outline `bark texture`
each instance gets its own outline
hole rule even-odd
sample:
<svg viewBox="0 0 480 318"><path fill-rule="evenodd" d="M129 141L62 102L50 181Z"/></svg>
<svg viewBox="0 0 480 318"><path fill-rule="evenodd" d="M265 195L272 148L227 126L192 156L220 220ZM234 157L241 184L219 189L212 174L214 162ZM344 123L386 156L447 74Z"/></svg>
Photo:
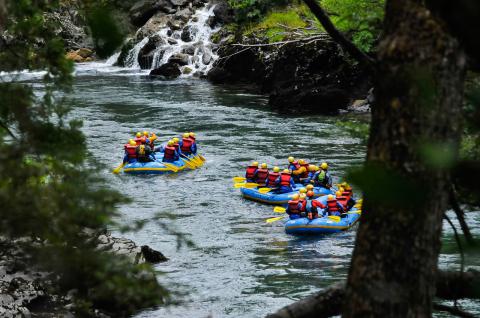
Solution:
<svg viewBox="0 0 480 318"><path fill-rule="evenodd" d="M431 317L433 298L435 294L435 279L442 227L442 216L448 205L450 183L447 171L430 165L422 153L423 146L449 144L452 151L456 152L460 133L460 114L462 101L465 60L457 42L423 4L422 0L389 0L386 5L385 30L379 49L375 89L376 101L372 111L372 122L366 163L397 173L398 178L415 182L422 191L423 197L413 206L406 204L395 205L391 202L372 200L366 192L364 203L364 213L357 235L357 241L353 254L347 285L343 317Z"/></svg>

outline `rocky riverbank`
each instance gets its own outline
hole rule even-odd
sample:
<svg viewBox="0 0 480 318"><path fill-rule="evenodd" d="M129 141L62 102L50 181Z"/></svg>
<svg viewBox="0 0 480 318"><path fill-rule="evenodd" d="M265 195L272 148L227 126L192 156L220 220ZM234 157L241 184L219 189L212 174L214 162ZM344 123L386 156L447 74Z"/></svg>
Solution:
<svg viewBox="0 0 480 318"><path fill-rule="evenodd" d="M28 261L27 252L20 246L28 239L22 239L11 241L0 239L0 317L50 317L54 316L75 317L73 310L75 290L69 291L65 294L58 294L57 278L51 273L39 270L31 265ZM98 249L105 252L124 256L134 264L149 262L154 263L164 262L168 259L161 253L146 246L137 246L133 241L123 238L116 238L106 231L102 233L91 233L92 240L96 240ZM100 311L96 311L98 317L108 317ZM142 279L155 280L155 277L142 277Z"/></svg>

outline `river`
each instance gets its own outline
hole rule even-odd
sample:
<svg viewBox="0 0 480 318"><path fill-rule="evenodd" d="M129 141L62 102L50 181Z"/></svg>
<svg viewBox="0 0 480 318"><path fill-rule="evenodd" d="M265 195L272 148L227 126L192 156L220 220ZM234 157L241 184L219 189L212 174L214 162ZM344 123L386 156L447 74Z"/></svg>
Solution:
<svg viewBox="0 0 480 318"><path fill-rule="evenodd" d="M250 94L239 86L226 87L214 86L205 81L196 79L180 79L173 81L151 80L144 74L94 64L77 66L74 90L69 97L73 107L72 116L83 120L89 149L99 161L106 165L99 173L105 177L109 186L131 198L133 203L120 207L119 223L131 224L135 221L151 220L137 233L121 234L134 240L141 245L146 244L164 253L170 260L155 267L159 272L159 281L172 290L185 294L181 305L142 311L135 317L261 317L269 313L346 277L355 237L355 229L335 235L302 238L286 235L281 222L266 224L264 219L275 216L271 207L244 200L232 185L232 176L243 175L245 166L252 160L285 167L289 154L316 163L328 160L335 182L344 174L349 167L361 164L365 156L366 146L335 124L340 120L348 119L357 115L331 117L316 115L292 117L281 115L269 109L265 96ZM121 162L124 144L136 131L154 131L162 142L186 131L196 131L200 151L208 160L201 169L165 176L143 176L113 175L110 170ZM441 267L458 267L459 257L455 252L451 229L445 226L446 247L440 259ZM168 225L169 230L184 234L195 243L194 247L177 247L177 236L165 231L155 219ZM480 233L480 219L477 213L467 215L475 234ZM479 312L480 302L461 302L466 308ZM467 265L480 267L479 255L467 258Z"/></svg>

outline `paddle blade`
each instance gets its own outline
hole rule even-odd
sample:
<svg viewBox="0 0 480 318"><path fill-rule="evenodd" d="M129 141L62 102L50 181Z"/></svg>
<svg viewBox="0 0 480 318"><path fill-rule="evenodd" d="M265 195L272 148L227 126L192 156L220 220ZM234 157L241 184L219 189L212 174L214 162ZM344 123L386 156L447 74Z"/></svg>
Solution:
<svg viewBox="0 0 480 318"><path fill-rule="evenodd" d="M193 170L197 169L196 168L195 165L194 165L189 161L185 159L181 158L180 158L186 165L189 168Z"/></svg>
<svg viewBox="0 0 480 318"><path fill-rule="evenodd" d="M198 155L200 159L204 162L206 162L206 158L204 156L200 155Z"/></svg>
<svg viewBox="0 0 480 318"><path fill-rule="evenodd" d="M245 183L235 183L234 186L234 188L244 188L245 187Z"/></svg>
<svg viewBox="0 0 480 318"><path fill-rule="evenodd" d="M328 216L328 218L336 222L338 222L342 219L338 216Z"/></svg>
<svg viewBox="0 0 480 318"><path fill-rule="evenodd" d="M270 218L266 220L266 223L270 223L275 222L284 218L283 215L282 217L278 217Z"/></svg>
<svg viewBox="0 0 480 318"><path fill-rule="evenodd" d="M277 206L275 207L274 207L273 211L277 213L285 213L286 211L286 209L282 207L278 206Z"/></svg>
<svg viewBox="0 0 480 318"><path fill-rule="evenodd" d="M174 172L178 172L179 170L175 165L163 162L161 163L164 165L172 171Z"/></svg>
<svg viewBox="0 0 480 318"><path fill-rule="evenodd" d="M255 188L259 186L257 183L245 183L245 187L248 188Z"/></svg>
<svg viewBox="0 0 480 318"><path fill-rule="evenodd" d="M122 163L122 164L118 166L118 167L113 170L114 175L115 174L118 174L124 166L125 164L126 163Z"/></svg>
<svg viewBox="0 0 480 318"><path fill-rule="evenodd" d="M272 189L270 188L260 188L258 191L263 194L270 192Z"/></svg>
<svg viewBox="0 0 480 318"><path fill-rule="evenodd" d="M246 181L246 178L244 177L234 177L233 180L235 183L242 182Z"/></svg>

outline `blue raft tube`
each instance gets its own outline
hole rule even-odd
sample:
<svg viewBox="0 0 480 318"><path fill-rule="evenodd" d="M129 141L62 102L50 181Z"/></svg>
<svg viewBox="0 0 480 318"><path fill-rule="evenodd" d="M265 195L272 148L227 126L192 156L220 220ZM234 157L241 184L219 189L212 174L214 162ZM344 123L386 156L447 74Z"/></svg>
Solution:
<svg viewBox="0 0 480 318"><path fill-rule="evenodd" d="M164 165L162 161L163 157L163 153L157 152L155 154L155 161L143 163L136 161L132 163L125 165L123 169L124 173L129 174L139 175L144 174L166 174L174 172L169 168ZM178 171L183 171L186 167L186 163L181 159L177 161L172 162L168 163L174 165L178 168Z"/></svg>
<svg viewBox="0 0 480 318"><path fill-rule="evenodd" d="M311 220L305 217L292 220L288 220L285 224L285 231L287 234L300 235L317 235L335 233L341 232L349 229L354 226L361 216L360 210L355 206L343 217L338 221L332 219L327 216ZM326 205L327 196L323 196L317 200Z"/></svg>
<svg viewBox="0 0 480 318"><path fill-rule="evenodd" d="M287 204L293 194L298 192L300 188L306 187L301 184L296 184L293 192L284 193L280 194L273 191L266 193L261 193L255 188L240 188L241 193L244 198L262 203L274 205L283 205ZM333 191L323 187L314 187L314 197L316 198L330 194L334 194Z"/></svg>

